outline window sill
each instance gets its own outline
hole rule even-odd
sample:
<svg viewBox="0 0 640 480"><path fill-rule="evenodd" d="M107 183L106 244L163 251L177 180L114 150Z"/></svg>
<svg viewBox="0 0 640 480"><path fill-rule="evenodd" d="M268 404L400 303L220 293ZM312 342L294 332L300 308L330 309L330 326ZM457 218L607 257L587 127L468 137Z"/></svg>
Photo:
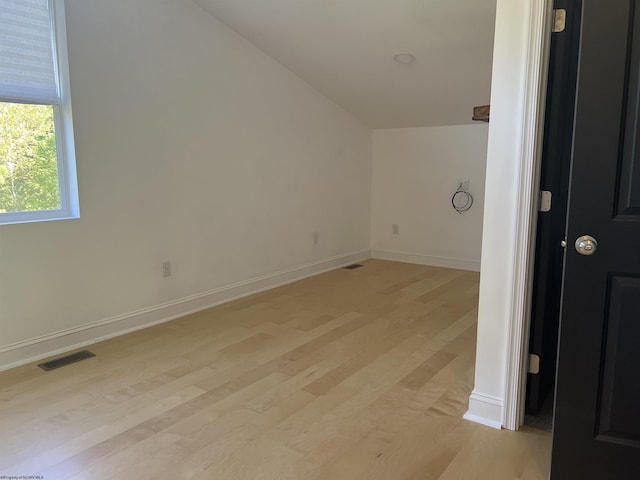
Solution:
<svg viewBox="0 0 640 480"><path fill-rule="evenodd" d="M4 225L8 225L28 223L45 222L63 220L71 220L80 218L80 215L67 212L63 212L59 210L53 211L22 212L0 213L0 226Z"/></svg>

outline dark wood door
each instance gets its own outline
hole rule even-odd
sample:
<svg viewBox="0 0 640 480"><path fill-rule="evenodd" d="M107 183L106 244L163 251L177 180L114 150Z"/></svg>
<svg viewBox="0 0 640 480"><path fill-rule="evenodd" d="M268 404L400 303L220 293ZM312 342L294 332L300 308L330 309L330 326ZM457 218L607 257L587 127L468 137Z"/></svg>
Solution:
<svg viewBox="0 0 640 480"><path fill-rule="evenodd" d="M640 107L640 0L583 0L582 5L582 27L567 234L569 244L565 258L551 475L552 480L580 479L619 480L640 479ZM598 248L592 256L584 256L575 251L574 242L578 237L589 234L597 240Z"/></svg>
<svg viewBox="0 0 640 480"><path fill-rule="evenodd" d="M566 10L567 14L565 31L552 34L551 42L541 174L540 189L552 193L551 210L538 214L529 351L540 358L538 373L528 375L526 404L528 413L536 415L544 403L544 408L551 407L553 388L555 384L562 280L565 250L561 244L565 237L568 199L569 174L572 150L576 82L581 22L580 4L574 0L556 0L553 7Z"/></svg>

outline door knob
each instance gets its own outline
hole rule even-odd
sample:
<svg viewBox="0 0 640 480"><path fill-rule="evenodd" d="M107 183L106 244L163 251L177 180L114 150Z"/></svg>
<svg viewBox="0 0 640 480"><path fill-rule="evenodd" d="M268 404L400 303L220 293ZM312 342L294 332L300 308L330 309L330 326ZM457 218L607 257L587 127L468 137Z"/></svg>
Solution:
<svg viewBox="0 0 640 480"><path fill-rule="evenodd" d="M585 235L578 238L575 243L575 247L578 252L582 255L587 256L593 255L596 251L598 246L596 239L589 235Z"/></svg>

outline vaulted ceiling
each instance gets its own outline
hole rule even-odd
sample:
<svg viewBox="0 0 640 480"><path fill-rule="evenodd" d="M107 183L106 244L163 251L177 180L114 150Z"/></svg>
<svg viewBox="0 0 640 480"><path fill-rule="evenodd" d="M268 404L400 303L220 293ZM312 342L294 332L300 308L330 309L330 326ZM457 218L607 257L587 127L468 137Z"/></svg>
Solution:
<svg viewBox="0 0 640 480"><path fill-rule="evenodd" d="M496 0L195 0L199 5L301 77L314 87L373 128L391 128L470 124L473 106L489 103ZM410 52L417 59L412 65L394 62L393 55L400 52Z"/></svg>

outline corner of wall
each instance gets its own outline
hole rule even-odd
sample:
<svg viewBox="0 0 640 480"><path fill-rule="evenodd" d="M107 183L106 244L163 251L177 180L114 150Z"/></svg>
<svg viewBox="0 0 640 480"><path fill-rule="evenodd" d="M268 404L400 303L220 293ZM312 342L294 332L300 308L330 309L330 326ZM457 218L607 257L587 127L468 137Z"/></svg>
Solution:
<svg viewBox="0 0 640 480"><path fill-rule="evenodd" d="M532 186L538 154L539 124L541 85L545 78L543 54L550 3L546 0L533 0L529 2L512 2L508 0L498 0L492 93L492 116L489 135L482 257L483 265L492 265L484 269L481 276L475 375L475 389L469 400L469 411L465 418L492 426L500 425L516 431L521 410L522 383L526 377L521 367L527 347L522 335L528 310L526 303L528 284L530 246L533 239L532 223L536 217L535 202L536 188Z"/></svg>

